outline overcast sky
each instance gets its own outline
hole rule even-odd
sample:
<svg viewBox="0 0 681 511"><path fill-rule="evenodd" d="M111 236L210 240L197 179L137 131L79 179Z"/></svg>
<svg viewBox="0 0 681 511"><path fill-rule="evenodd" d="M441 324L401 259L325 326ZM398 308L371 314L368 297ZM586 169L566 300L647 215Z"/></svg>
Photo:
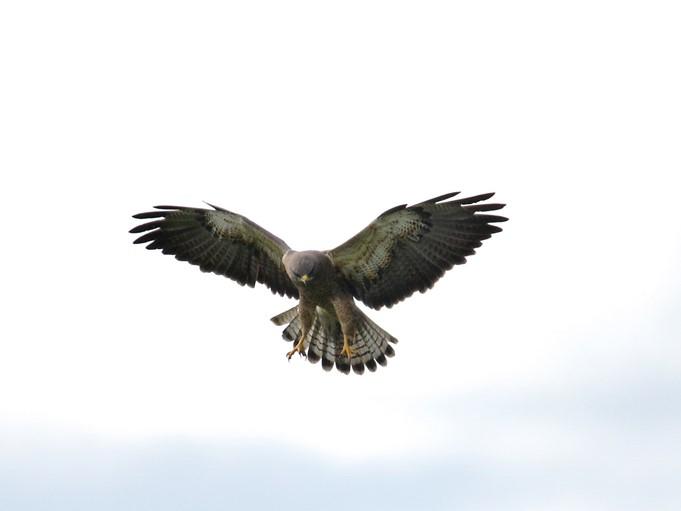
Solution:
<svg viewBox="0 0 681 511"><path fill-rule="evenodd" d="M677 510L681 505L681 236L679 202L681 91L679 9L675 2L190 2L4 2L0 8L0 166L3 170L0 353L0 508L16 510L243 509ZM464 265L453 269L427 293L368 316L401 340L387 367L362 376L327 373L301 359L285 360L289 348L269 318L295 304L262 288L250 289L131 243L132 215L160 203L201 206L204 200L246 215L298 249L330 249L348 239L385 209L457 190L469 195L493 191L511 220Z"/></svg>

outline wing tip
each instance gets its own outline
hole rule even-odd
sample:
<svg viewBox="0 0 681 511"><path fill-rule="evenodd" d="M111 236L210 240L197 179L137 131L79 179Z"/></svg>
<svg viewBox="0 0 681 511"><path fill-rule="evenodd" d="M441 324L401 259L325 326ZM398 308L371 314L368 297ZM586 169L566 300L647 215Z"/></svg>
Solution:
<svg viewBox="0 0 681 511"><path fill-rule="evenodd" d="M494 196L497 192L489 192L487 193L479 194L474 196L466 197L452 202L461 205L472 204L488 200Z"/></svg>
<svg viewBox="0 0 681 511"><path fill-rule="evenodd" d="M452 192L441 195L428 200L420 204L432 204L444 201L448 199L458 195L462 192L459 191L455 191L457 192Z"/></svg>
<svg viewBox="0 0 681 511"><path fill-rule="evenodd" d="M142 219L157 218L165 216L166 212L156 211L151 211L149 212L143 212L132 215L131 214L132 218L137 219Z"/></svg>
<svg viewBox="0 0 681 511"><path fill-rule="evenodd" d="M186 209L185 207L172 205L157 205L153 206L155 209L164 210L181 210Z"/></svg>

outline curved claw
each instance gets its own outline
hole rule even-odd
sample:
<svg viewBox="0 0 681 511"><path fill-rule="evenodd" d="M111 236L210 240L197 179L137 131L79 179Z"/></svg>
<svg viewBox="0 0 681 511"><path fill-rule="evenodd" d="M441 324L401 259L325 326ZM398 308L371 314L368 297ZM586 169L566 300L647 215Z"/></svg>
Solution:
<svg viewBox="0 0 681 511"><path fill-rule="evenodd" d="M350 359L354 353L349 344L345 344L342 349L340 353L341 356L344 356Z"/></svg>
<svg viewBox="0 0 681 511"><path fill-rule="evenodd" d="M295 353L298 353L301 357L306 358L306 353L301 349L297 346L292 350L290 351L286 354L288 360L290 361L290 360Z"/></svg>
<svg viewBox="0 0 681 511"><path fill-rule="evenodd" d="M302 357L306 358L306 354L304 350L304 340L306 336L306 332L302 332L297 342L294 344L294 348L288 352L286 356L289 361L295 353L299 353Z"/></svg>

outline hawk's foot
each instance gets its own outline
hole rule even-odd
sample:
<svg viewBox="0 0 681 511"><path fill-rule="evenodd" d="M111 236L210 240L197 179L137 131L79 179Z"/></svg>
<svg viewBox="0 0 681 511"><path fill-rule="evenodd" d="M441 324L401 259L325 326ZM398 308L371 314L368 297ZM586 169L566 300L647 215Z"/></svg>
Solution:
<svg viewBox="0 0 681 511"><path fill-rule="evenodd" d="M347 341L345 339L343 347L340 353L341 356L344 356L350 359L354 353L354 352Z"/></svg>
<svg viewBox="0 0 681 511"><path fill-rule="evenodd" d="M297 353L302 357L306 357L306 353L304 351L301 347L296 346L293 350L289 351L286 356L289 361L295 353Z"/></svg>
<svg viewBox="0 0 681 511"><path fill-rule="evenodd" d="M290 360L295 353L300 353L298 354L302 357L306 357L306 354L303 347L304 343L303 342L304 337L297 342L296 343L293 349L287 353L287 359Z"/></svg>

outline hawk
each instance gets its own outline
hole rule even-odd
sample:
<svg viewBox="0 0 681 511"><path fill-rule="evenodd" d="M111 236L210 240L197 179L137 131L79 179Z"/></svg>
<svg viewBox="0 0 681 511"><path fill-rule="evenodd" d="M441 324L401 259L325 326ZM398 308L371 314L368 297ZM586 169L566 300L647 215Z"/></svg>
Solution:
<svg viewBox="0 0 681 511"><path fill-rule="evenodd" d="M242 285L254 286L256 282L264 284L274 293L297 299L298 305L270 319L278 326L287 325L283 332L284 339L294 343L287 355L289 361L296 352L313 363L320 361L326 371L335 367L343 373L373 371L395 353L392 345L398 341L357 308L355 298L374 310L392 306L418 291L425 292L454 265L465 263L486 238L502 230L494 223L505 222L507 218L486 212L502 209L504 204L485 202L495 194L489 193L465 198L451 199L460 193L455 191L410 206L403 204L385 211L355 236L330 251L294 251L282 240L242 215L208 204L212 209L171 206L156 206L154 211L132 215L137 219L151 220L131 228L130 233L144 233L133 241L137 244L148 243L146 249L157 249L178 259L199 266L202 271L226 276Z"/></svg>

